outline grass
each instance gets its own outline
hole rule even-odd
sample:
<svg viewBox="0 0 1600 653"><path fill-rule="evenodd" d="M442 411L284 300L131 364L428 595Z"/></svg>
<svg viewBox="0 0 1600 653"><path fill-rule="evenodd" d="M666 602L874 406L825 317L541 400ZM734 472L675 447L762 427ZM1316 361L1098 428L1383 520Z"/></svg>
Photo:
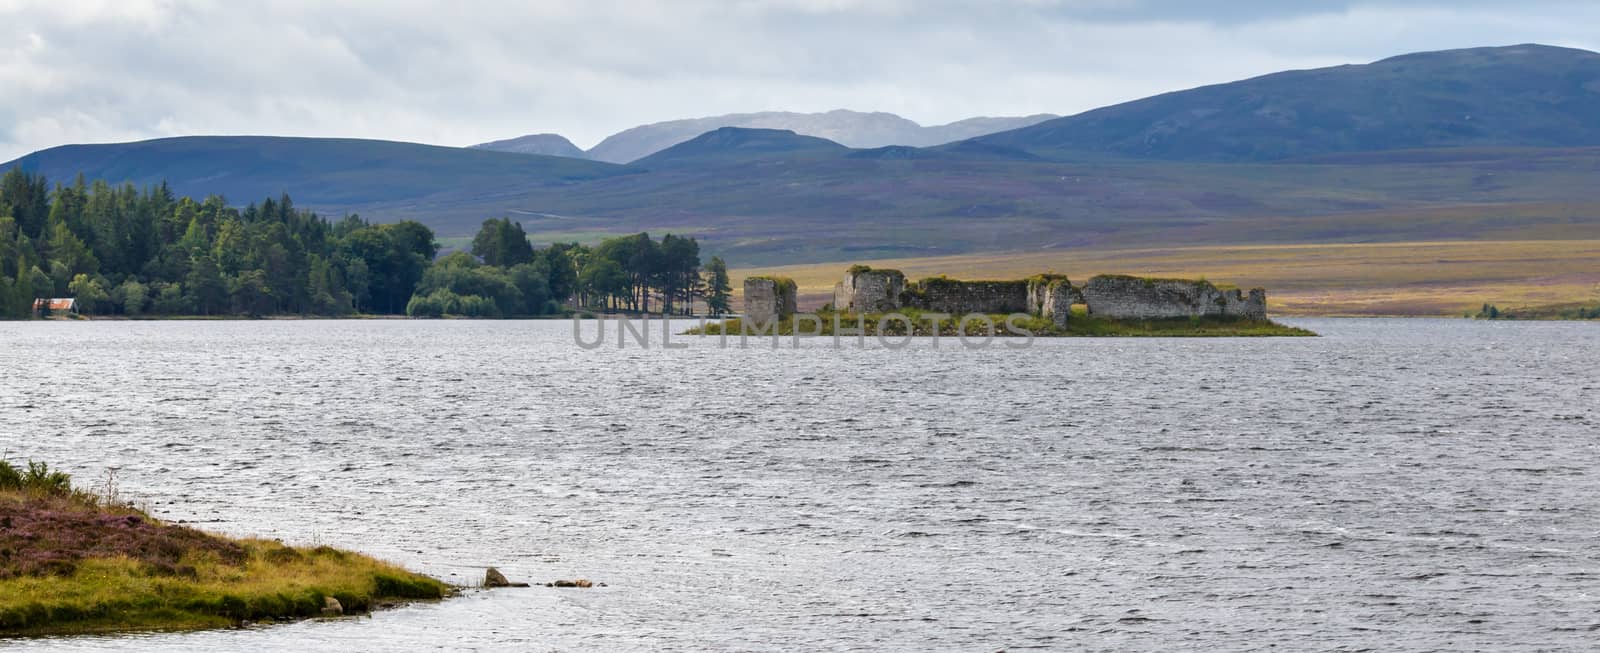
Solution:
<svg viewBox="0 0 1600 653"><path fill-rule="evenodd" d="M1555 305L1502 307L1486 303L1477 313L1463 315L1479 319L1504 320L1600 320L1600 305L1569 304Z"/></svg>
<svg viewBox="0 0 1600 653"><path fill-rule="evenodd" d="M1016 278L1048 268L1081 283L1094 275L1111 273L1155 277L1201 278L1224 281L1230 286L1267 288L1270 313L1278 315L1343 315L1366 316L1403 315L1458 316L1476 311L1485 303L1521 306L1595 304L1600 301L1600 240L1505 240L1497 241L1417 241L1386 243L1288 244L1121 248L1076 248L875 260L866 263L874 267L895 267L914 277L948 275L961 278ZM831 300L831 288L844 275L845 263L826 263L733 270L734 279L747 274L782 274L799 283L801 310L817 307Z"/></svg>
<svg viewBox="0 0 1600 653"><path fill-rule="evenodd" d="M1008 330L1007 315L985 315L994 326L994 335L1001 337L1026 337L1025 331L1039 337L1235 337L1316 336L1314 332L1265 320L1218 317L1136 320L1115 320L1086 315L1079 306L1065 326L1058 326L1045 318L1031 317L1012 321ZM798 328L801 335L830 336L864 327L868 338L880 333L886 336L908 336L905 322L898 319L884 320L885 315L871 314L862 316L824 311L817 313L821 324L792 319L780 321L775 330L778 336L792 336ZM942 337L983 337L988 334L988 325L981 319L951 316L938 321L938 335ZM741 319L736 318L689 329L684 335L712 336L740 334L746 327ZM912 336L929 337L934 335L934 322L915 309L904 309L898 312L910 319ZM752 326L750 336L758 335Z"/></svg>
<svg viewBox="0 0 1600 653"><path fill-rule="evenodd" d="M1599 149L1526 152L1450 162L1212 164L1133 161L1068 163L989 160L795 160L762 165L663 170L518 191L459 193L445 197L361 212L373 215L437 215L441 235L469 235L478 223L451 216L485 216L520 209L566 216L524 224L529 231L642 229L699 236L703 250L742 266L835 261L843 262L1043 247L1120 249L1155 245L1194 245L1600 238L1600 216L1590 188Z"/></svg>
<svg viewBox="0 0 1600 653"><path fill-rule="evenodd" d="M293 547L269 540L225 538L178 525L165 524L122 502L71 487L70 478L35 462L24 471L0 461L0 636L28 636L152 630L186 630L235 626L244 623L300 619L322 615L326 597L337 598L346 613L361 613L396 601L445 598L454 591L445 583L363 555L322 547Z"/></svg>

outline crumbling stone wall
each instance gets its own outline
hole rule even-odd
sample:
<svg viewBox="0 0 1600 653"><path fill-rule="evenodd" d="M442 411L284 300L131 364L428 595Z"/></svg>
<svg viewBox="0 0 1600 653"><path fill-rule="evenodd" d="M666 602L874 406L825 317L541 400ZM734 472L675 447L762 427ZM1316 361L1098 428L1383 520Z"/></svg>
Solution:
<svg viewBox="0 0 1600 653"><path fill-rule="evenodd" d="M1082 288L1074 287L1064 275L1044 274L1018 281L959 281L941 277L924 279L908 286L901 271L875 270L858 265L834 288L834 308L855 313L889 313L905 307L953 315L1027 313L1047 318L1065 327L1075 304L1087 304L1089 314L1115 319L1154 319L1196 317L1239 317L1266 319L1266 297L1264 289L1251 289L1247 295L1236 289L1223 290L1204 280L1152 279L1121 275L1103 275L1092 278ZM747 279L746 296L748 315L752 291Z"/></svg>
<svg viewBox="0 0 1600 653"><path fill-rule="evenodd" d="M1222 291L1225 302L1222 307L1223 315L1238 316L1253 319L1266 319L1266 291L1261 288L1254 288L1245 293L1238 289L1226 290Z"/></svg>
<svg viewBox="0 0 1600 653"><path fill-rule="evenodd" d="M1072 305L1083 303L1082 295L1065 276L1047 274L1037 276L1028 280L1028 292L1030 303L1030 312L1052 320L1058 326L1065 326L1070 319Z"/></svg>
<svg viewBox="0 0 1600 653"><path fill-rule="evenodd" d="M1253 289L1247 298L1237 289L1224 291L1205 281L1169 279L1150 279L1119 275L1102 275L1090 279L1081 291L1090 314L1115 319L1150 319L1213 316L1231 316L1257 318L1265 318L1265 290Z"/></svg>
<svg viewBox="0 0 1600 653"><path fill-rule="evenodd" d="M1004 314L1033 311L1030 300L1030 282L1026 280L1014 281L959 281L940 277L920 280L906 292L903 304L926 311L956 315L973 313Z"/></svg>
<svg viewBox="0 0 1600 653"><path fill-rule="evenodd" d="M780 277L751 277L744 280L744 320L753 325L768 325L793 315L797 309L797 284L791 279Z"/></svg>
<svg viewBox="0 0 1600 653"><path fill-rule="evenodd" d="M905 275L897 270L874 270L861 265L850 269L844 280L835 285L833 306L836 310L857 313L878 313L891 312L901 307L901 297L906 288Z"/></svg>

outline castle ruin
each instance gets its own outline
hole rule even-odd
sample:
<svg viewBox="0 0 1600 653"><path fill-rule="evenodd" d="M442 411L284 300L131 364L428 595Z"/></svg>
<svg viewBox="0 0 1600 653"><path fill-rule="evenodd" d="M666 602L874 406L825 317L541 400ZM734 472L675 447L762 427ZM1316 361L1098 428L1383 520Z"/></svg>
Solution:
<svg viewBox="0 0 1600 653"><path fill-rule="evenodd" d="M1048 318L1058 325L1066 325L1074 305L1085 305L1088 315L1113 319L1161 319L1195 317L1228 317L1266 319L1266 297L1264 289L1252 289L1247 294L1237 289L1222 289L1205 280L1157 279L1118 275L1099 275L1076 287L1063 275L1043 274L1019 280L999 281L963 281L937 277L908 283L902 271L854 266L834 288L832 307L838 311L852 313L884 313L906 308L953 315L1026 313ZM760 323L789 316L795 311L792 280L758 277L745 280L746 317Z"/></svg>
<svg viewBox="0 0 1600 653"><path fill-rule="evenodd" d="M791 316L797 311L797 284L791 279L780 277L748 277L744 281L744 317L748 322L765 326L776 324L783 319Z"/></svg>

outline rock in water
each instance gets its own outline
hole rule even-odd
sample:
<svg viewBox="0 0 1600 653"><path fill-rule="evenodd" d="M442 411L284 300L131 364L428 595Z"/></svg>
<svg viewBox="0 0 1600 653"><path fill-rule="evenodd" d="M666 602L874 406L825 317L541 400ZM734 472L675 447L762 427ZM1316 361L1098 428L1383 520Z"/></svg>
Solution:
<svg viewBox="0 0 1600 653"><path fill-rule="evenodd" d="M484 582L484 587L489 588L494 588L511 587L512 585L508 579L496 568L491 567L487 569Z"/></svg>
<svg viewBox="0 0 1600 653"><path fill-rule="evenodd" d="M345 610L339 600L334 597L325 597L324 606L321 611L324 616L342 616Z"/></svg>

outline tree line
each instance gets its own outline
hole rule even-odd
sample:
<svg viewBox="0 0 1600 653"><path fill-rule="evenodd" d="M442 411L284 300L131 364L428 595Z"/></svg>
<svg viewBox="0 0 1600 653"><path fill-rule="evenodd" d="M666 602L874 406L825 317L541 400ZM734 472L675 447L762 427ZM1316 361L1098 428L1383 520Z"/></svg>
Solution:
<svg viewBox="0 0 1600 653"><path fill-rule="evenodd" d="M335 221L295 208L288 195L236 209L218 195L199 200L176 196L166 184L144 189L82 180L52 188L43 177L13 170L0 177L0 319L31 317L35 298L76 297L80 312L107 315L324 315L377 314L507 316L552 314L575 308L650 311L686 312L701 298L712 312L726 313L729 288L725 264L717 257L702 271L696 239L668 235L656 242L646 234L607 239L594 247L563 242L535 250L520 224L504 219L486 221L467 251L440 257L434 231L414 221L375 225L353 215Z"/></svg>
<svg viewBox="0 0 1600 653"><path fill-rule="evenodd" d="M731 288L725 263L717 256L702 270L697 240L668 234L656 241L647 233L604 239L595 247L577 243L556 243L542 249L534 249L521 225L505 218L486 220L472 242L470 252L454 252L437 260L424 276L406 312L414 316L464 315L471 316L521 315L558 312L567 308L689 314L702 299L708 312L728 313Z"/></svg>

